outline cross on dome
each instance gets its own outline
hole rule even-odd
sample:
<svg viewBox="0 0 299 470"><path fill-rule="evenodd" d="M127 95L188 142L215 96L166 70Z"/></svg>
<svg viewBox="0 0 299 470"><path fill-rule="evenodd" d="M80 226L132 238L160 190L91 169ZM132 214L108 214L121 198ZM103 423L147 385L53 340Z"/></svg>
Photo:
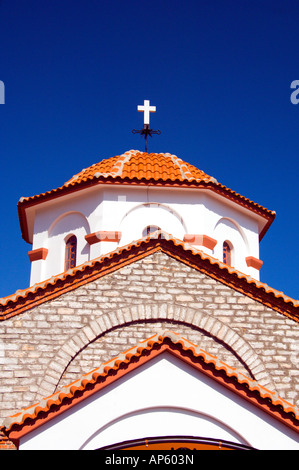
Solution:
<svg viewBox="0 0 299 470"><path fill-rule="evenodd" d="M138 105L137 108L139 112L144 112L144 125L149 125L150 121L150 112L156 112L156 106L150 106L150 101L148 100L144 100L144 105Z"/></svg>
<svg viewBox="0 0 299 470"><path fill-rule="evenodd" d="M150 129L150 124L149 126L150 118L150 113L152 112L156 112L156 106L150 106L150 101L148 100L144 100L144 105L138 105L136 109L140 112L144 112L144 124L143 129L139 130L133 129L131 132L135 134L138 133L145 137L145 152L148 153L148 136L152 137L153 134L161 134L161 130L156 130Z"/></svg>

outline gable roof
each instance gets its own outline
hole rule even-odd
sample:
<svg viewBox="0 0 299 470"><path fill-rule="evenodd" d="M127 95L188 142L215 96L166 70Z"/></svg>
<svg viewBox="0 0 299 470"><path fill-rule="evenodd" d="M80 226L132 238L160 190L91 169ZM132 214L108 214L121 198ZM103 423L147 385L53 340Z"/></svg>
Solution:
<svg viewBox="0 0 299 470"><path fill-rule="evenodd" d="M19 290L14 294L0 299L0 322L43 303L51 300L63 294L95 280L154 253L160 251L223 283L227 286L249 297L298 322L299 318L299 301L293 299L261 282L254 279L250 276L246 275L227 265L191 245L176 238L162 231L157 231L145 237L140 239L100 257L57 275L53 276L48 280L35 284L24 290Z"/></svg>
<svg viewBox="0 0 299 470"><path fill-rule="evenodd" d="M11 439L18 439L91 396L117 380L165 351L169 352L222 385L280 421L298 433L299 427L299 410L295 406L280 398L275 392L271 392L243 374L206 352L177 333L166 331L161 331L105 363L52 395L12 416L5 419L1 431Z"/></svg>
<svg viewBox="0 0 299 470"><path fill-rule="evenodd" d="M131 150L121 155L105 159L81 171L60 187L34 196L21 198L17 204L22 237L30 243L27 223L26 210L35 205L79 190L99 184L111 184L147 185L152 185L160 187L174 187L208 189L263 217L266 222L260 234L261 240L276 216L274 211L269 210L219 183L216 179L174 155L167 153L146 153L135 150Z"/></svg>

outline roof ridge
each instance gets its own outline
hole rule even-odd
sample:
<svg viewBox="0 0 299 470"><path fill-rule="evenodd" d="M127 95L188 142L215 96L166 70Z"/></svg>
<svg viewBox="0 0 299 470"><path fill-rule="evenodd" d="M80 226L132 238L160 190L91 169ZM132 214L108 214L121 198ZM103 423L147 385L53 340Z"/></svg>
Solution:
<svg viewBox="0 0 299 470"><path fill-rule="evenodd" d="M176 155L173 155L169 154L169 156L173 162L175 164L178 166L181 172L182 177L185 179L190 180L194 179L189 169L187 168L186 163L187 162L183 162L183 160L178 158Z"/></svg>
<svg viewBox="0 0 299 470"><path fill-rule="evenodd" d="M115 174L112 176L121 176L125 163L129 162L133 155L138 155L136 154L140 152L136 150L130 150L120 155L118 159L114 165L116 168ZM93 175L96 176L97 174Z"/></svg>

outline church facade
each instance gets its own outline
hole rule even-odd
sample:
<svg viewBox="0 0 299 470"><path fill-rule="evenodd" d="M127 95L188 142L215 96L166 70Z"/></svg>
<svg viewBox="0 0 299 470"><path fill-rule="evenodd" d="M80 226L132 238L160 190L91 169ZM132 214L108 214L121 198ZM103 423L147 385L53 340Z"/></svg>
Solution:
<svg viewBox="0 0 299 470"><path fill-rule="evenodd" d="M275 213L227 188L205 173L172 154L152 154L131 150L121 155L104 160L83 170L59 188L28 198L21 198L18 207L22 236L30 244L31 278L28 288L0 300L0 333L3 346L0 357L0 441L2 448L57 449L149 448L166 445L195 448L217 448L298 449L298 334L299 302L260 282L259 272L263 264L259 256L259 243L274 220Z"/></svg>

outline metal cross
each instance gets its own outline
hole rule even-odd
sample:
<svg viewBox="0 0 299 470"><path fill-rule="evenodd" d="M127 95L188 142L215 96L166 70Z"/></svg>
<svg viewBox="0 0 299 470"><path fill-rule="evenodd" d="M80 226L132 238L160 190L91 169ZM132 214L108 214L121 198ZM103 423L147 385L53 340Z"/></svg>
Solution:
<svg viewBox="0 0 299 470"><path fill-rule="evenodd" d="M150 106L150 101L148 100L144 100L144 105L138 105L136 109L140 112L144 112L144 126L142 130L138 130L134 129L133 128L132 133L140 133L140 134L145 136L145 152L148 153L148 136L152 137L152 134L161 134L161 131L159 130L156 131L149 128L150 118L150 112L156 112L156 106Z"/></svg>

